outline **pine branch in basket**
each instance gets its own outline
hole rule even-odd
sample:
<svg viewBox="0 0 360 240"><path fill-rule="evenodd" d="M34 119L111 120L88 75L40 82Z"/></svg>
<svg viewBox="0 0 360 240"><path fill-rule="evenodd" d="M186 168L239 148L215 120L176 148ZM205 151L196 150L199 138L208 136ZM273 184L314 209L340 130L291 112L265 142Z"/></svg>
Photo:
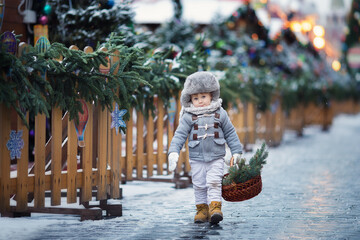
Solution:
<svg viewBox="0 0 360 240"><path fill-rule="evenodd" d="M256 176L260 175L263 165L266 164L266 160L265 160L268 156L268 151L265 151L266 145L264 142L260 148L261 149L257 149L256 152L251 158L248 165L244 162L247 160L244 158L241 159L240 163L234 165L229 168L229 174L224 177L223 180L223 185L230 185L233 183L243 183L247 181Z"/></svg>

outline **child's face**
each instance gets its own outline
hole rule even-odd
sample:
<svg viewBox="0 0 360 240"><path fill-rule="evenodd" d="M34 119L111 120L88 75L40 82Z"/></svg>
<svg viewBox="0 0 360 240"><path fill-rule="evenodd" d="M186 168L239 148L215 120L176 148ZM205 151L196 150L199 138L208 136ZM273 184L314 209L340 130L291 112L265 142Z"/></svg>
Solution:
<svg viewBox="0 0 360 240"><path fill-rule="evenodd" d="M195 94L192 94L191 97L191 101L195 108L196 107L204 107L210 105L211 101L211 93L199 93Z"/></svg>

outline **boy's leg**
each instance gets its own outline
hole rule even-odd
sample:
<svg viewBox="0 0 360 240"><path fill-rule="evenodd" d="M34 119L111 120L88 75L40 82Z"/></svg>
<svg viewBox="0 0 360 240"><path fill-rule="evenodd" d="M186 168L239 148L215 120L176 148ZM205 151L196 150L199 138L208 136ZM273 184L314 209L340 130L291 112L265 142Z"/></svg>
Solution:
<svg viewBox="0 0 360 240"><path fill-rule="evenodd" d="M209 217L208 218L209 210L207 202L207 197L206 176L206 168L204 163L203 162L195 161L190 161L192 176L192 181L194 190L196 207L197 208L197 212L194 218L194 222L197 223L203 223L208 221Z"/></svg>
<svg viewBox="0 0 360 240"><path fill-rule="evenodd" d="M222 200L222 180L224 172L224 160L222 159L218 159L207 163L207 164L206 185L208 190L208 204L212 202L212 201L216 201L221 202Z"/></svg>
<svg viewBox="0 0 360 240"><path fill-rule="evenodd" d="M222 189L222 182L224 167L224 159L218 159L220 160L215 160L209 163L207 167L207 179L206 177L207 183L206 183L208 190L208 201L210 202L209 207L209 212L210 222L214 224L218 223L218 222L222 221L223 217L223 215L221 211Z"/></svg>
<svg viewBox="0 0 360 240"><path fill-rule="evenodd" d="M207 204L207 195L206 176L206 169L205 164L204 162L196 161L190 161L193 187L195 196L195 203L198 204Z"/></svg>

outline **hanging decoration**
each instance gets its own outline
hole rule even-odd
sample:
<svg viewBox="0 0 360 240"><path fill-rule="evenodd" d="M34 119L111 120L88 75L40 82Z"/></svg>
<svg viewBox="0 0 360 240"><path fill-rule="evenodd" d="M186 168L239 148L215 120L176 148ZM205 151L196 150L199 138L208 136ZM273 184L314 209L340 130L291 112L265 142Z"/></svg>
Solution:
<svg viewBox="0 0 360 240"><path fill-rule="evenodd" d="M111 8L113 7L115 3L114 0L108 0L107 2L107 6Z"/></svg>
<svg viewBox="0 0 360 240"><path fill-rule="evenodd" d="M46 37L42 36L38 39L38 40L35 45L35 47L38 53L42 53L46 52L49 47L50 49L50 43L48 39ZM45 80L46 73L45 69L42 73L42 76Z"/></svg>
<svg viewBox="0 0 360 240"><path fill-rule="evenodd" d="M42 36L38 39L38 40L35 45L36 51L37 49L38 53L42 53L46 52L49 47L50 47L50 43L48 39L46 37Z"/></svg>
<svg viewBox="0 0 360 240"><path fill-rule="evenodd" d="M21 151L24 146L24 142L22 138L23 132L22 130L19 130L17 133L16 130L11 130L10 134L10 138L6 145L7 148L10 152L10 156L11 160L16 159L14 158L20 159L21 157Z"/></svg>
<svg viewBox="0 0 360 240"><path fill-rule="evenodd" d="M17 43L15 35L11 32L9 31L7 31L3 33L0 40L2 46L5 46L5 51L13 55L17 54L16 53L17 47Z"/></svg>
<svg viewBox="0 0 360 240"><path fill-rule="evenodd" d="M116 132L117 135L118 133L118 128L121 127L126 128L126 124L123 119L123 117L127 112L127 110L125 109L119 110L119 107L117 103L116 102L115 107L114 111L111 113L112 119L111 128L115 128Z"/></svg>
<svg viewBox="0 0 360 240"><path fill-rule="evenodd" d="M51 5L47 3L46 3L43 10L44 14L49 15L51 13L52 9Z"/></svg>
<svg viewBox="0 0 360 240"><path fill-rule="evenodd" d="M48 17L45 15L41 16L39 19L39 23L43 25L46 25L48 22Z"/></svg>
<svg viewBox="0 0 360 240"><path fill-rule="evenodd" d="M79 112L78 115L79 121L77 125L75 122L75 127L77 135L78 141L78 146L81 147L85 147L84 135L85 131L89 116L87 105L85 101L84 100L80 100L82 107L83 113Z"/></svg>
<svg viewBox="0 0 360 240"><path fill-rule="evenodd" d="M13 55L15 55L17 50L17 43L15 35L11 32L7 31L2 34L0 41L0 47L5 49L5 52L7 52ZM6 71L6 76L7 78L11 77L12 70L11 66L8 71L7 73Z"/></svg>

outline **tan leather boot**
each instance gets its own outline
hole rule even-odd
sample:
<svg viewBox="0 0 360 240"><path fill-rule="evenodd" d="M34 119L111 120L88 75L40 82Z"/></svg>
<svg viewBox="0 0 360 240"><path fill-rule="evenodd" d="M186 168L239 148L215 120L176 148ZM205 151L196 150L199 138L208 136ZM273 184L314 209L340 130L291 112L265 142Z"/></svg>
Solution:
<svg viewBox="0 0 360 240"><path fill-rule="evenodd" d="M221 202L216 201L212 201L209 206L209 211L210 221L212 224L216 224L221 221L223 220L223 215L221 211Z"/></svg>
<svg viewBox="0 0 360 240"><path fill-rule="evenodd" d="M203 223L208 221L209 208L207 204L198 204L197 206L196 204L197 212L195 216L194 221L196 223Z"/></svg>

